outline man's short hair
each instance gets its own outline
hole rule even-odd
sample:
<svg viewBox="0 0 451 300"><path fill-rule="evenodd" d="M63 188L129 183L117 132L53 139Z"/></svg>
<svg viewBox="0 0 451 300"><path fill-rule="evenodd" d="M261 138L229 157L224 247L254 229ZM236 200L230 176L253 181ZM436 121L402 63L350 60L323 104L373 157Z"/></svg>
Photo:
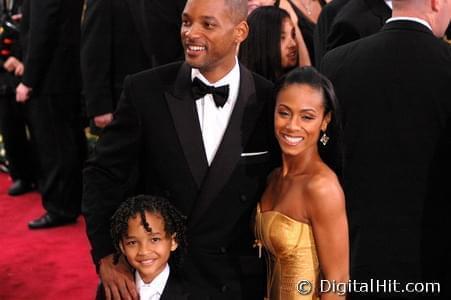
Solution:
<svg viewBox="0 0 451 300"><path fill-rule="evenodd" d="M224 0L225 5L229 8L230 14L233 21L237 24L240 22L245 21L247 17L248 8L247 4L247 0Z"/></svg>

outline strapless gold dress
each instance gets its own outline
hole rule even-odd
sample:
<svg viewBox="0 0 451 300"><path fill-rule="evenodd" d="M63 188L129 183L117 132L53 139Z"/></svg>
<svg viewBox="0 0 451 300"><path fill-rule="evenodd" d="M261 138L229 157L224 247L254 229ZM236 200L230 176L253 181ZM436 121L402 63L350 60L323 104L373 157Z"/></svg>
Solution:
<svg viewBox="0 0 451 300"><path fill-rule="evenodd" d="M272 300L294 300L319 299L317 292L317 287L319 275L319 266L313 234L311 225L293 219L277 211L270 211L262 212L258 203L256 214L255 223L256 245L264 248L267 260L268 271L267 276L267 299ZM310 294L302 295L298 290L298 285L301 280L306 280L310 282L311 286L307 284L301 285L300 289L306 291L311 288Z"/></svg>

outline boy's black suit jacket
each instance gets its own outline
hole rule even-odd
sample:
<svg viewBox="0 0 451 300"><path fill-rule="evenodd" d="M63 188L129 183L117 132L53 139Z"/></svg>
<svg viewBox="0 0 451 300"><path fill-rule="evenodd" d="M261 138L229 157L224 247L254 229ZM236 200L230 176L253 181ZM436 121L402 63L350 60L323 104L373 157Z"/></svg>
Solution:
<svg viewBox="0 0 451 300"><path fill-rule="evenodd" d="M191 296L190 295L188 291L187 293L187 289L184 283L176 276L171 273L169 276L168 280L162 294L160 300L193 300L196 298Z"/></svg>
<svg viewBox="0 0 451 300"><path fill-rule="evenodd" d="M136 192L131 186L133 170L139 168L140 193L155 194L167 197L188 219L189 248L182 275L190 281L190 287L196 287L216 299L254 299L262 294L263 264L252 247L253 237L250 221L254 209L265 187L266 177L280 156L273 133L273 115L274 103L272 84L240 66L240 80L239 95L221 144L210 167L206 158L195 103L191 91L191 69L186 63L174 63L128 77L125 82L124 91L112 124L106 128L97 146L95 157L88 162L84 174L84 196L83 209L86 217L89 237L92 244L94 260L98 260L114 251L109 234L109 220L116 208L128 196ZM250 291L259 291L258 295L245 293Z"/></svg>
<svg viewBox="0 0 451 300"><path fill-rule="evenodd" d="M190 294L187 290L186 285L175 275L171 272L169 276L162 294L159 300L194 300L198 298L190 296ZM103 285L101 283L97 289L96 300L105 300L106 298Z"/></svg>

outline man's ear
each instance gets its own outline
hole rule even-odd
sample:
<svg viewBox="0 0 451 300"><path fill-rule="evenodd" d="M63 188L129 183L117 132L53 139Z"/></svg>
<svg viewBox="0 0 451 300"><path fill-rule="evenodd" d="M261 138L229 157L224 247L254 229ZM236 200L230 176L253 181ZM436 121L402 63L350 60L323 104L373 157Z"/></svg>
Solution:
<svg viewBox="0 0 451 300"><path fill-rule="evenodd" d="M119 242L119 247L122 253L125 254L125 253L122 241Z"/></svg>
<svg viewBox="0 0 451 300"><path fill-rule="evenodd" d="M434 12L438 12L440 8L441 4L440 1L442 0L429 0L430 2L431 7Z"/></svg>
<svg viewBox="0 0 451 300"><path fill-rule="evenodd" d="M171 240L171 251L175 251L178 247L178 244L176 240L176 233L174 233L173 235L172 233Z"/></svg>
<svg viewBox="0 0 451 300"><path fill-rule="evenodd" d="M241 21L240 23L235 26L235 38L234 40L236 44L240 44L242 42L247 38L249 31L249 27L246 21Z"/></svg>

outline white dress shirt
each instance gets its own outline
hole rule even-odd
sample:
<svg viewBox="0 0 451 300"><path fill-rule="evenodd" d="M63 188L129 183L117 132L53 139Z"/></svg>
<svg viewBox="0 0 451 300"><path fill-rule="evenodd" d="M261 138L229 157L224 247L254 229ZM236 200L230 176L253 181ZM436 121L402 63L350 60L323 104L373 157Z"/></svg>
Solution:
<svg viewBox="0 0 451 300"><path fill-rule="evenodd" d="M411 21L419 23L425 26L431 30L432 32L432 28L430 24L426 21L422 19L414 17L392 17L394 18L390 18L385 22L387 23L395 21L403 20L406 21Z"/></svg>
<svg viewBox="0 0 451 300"><path fill-rule="evenodd" d="M386 5L392 10L393 8L392 0L385 0Z"/></svg>
<svg viewBox="0 0 451 300"><path fill-rule="evenodd" d="M170 273L170 269L167 263L164 270L159 274L149 283L145 283L142 279L138 271L135 271L135 283L137 290L139 294L139 300L159 300L162 294L168 279Z"/></svg>
<svg viewBox="0 0 451 300"><path fill-rule="evenodd" d="M196 77L204 83L216 87L225 85L229 85L229 95L227 101L223 107L216 107L212 94L207 94L203 97L195 100L202 134L205 152L209 166L213 160L220 145L238 96L240 78L240 74L238 61L236 57L236 64L230 72L217 82L211 83L200 73L198 69L192 69L191 76L192 80Z"/></svg>

